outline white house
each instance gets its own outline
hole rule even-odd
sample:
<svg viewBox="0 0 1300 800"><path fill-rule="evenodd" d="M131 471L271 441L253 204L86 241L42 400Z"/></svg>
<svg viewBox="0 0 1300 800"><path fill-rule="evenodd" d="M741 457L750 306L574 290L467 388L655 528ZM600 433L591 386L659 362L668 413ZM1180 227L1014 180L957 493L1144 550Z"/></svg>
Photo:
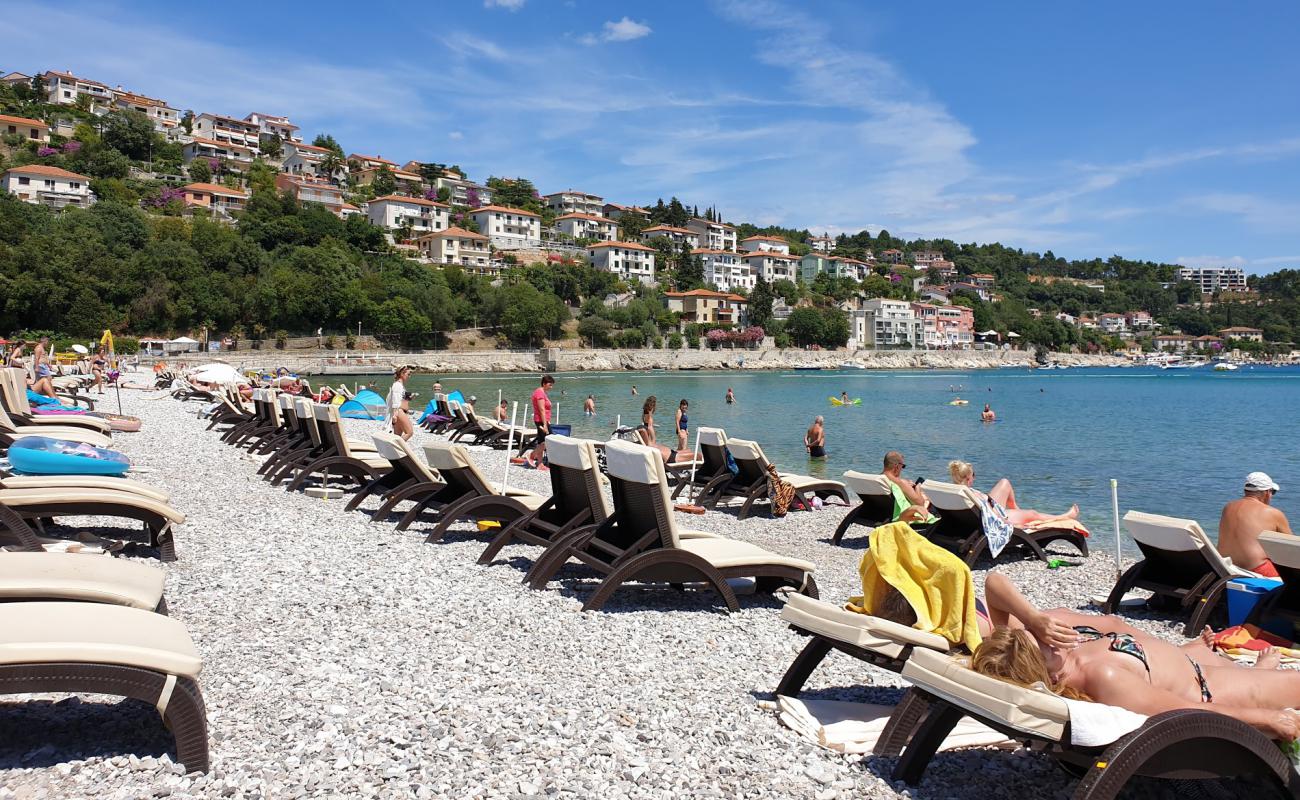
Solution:
<svg viewBox="0 0 1300 800"><path fill-rule="evenodd" d="M275 183L277 189L288 192L301 203L311 203L323 205L340 217L346 217L361 211L357 207L345 202L342 190L326 179L314 177L306 174L282 173L276 176Z"/></svg>
<svg viewBox="0 0 1300 800"><path fill-rule="evenodd" d="M784 238L762 235L755 235L740 241L740 249L746 252L775 252L789 255L790 251L789 243Z"/></svg>
<svg viewBox="0 0 1300 800"><path fill-rule="evenodd" d="M603 241L613 240L617 238L618 226L615 221L599 216L586 213L568 213L556 218L555 227L562 234L576 238L585 238Z"/></svg>
<svg viewBox="0 0 1300 800"><path fill-rule="evenodd" d="M1187 281L1196 284L1202 294L1210 294L1223 291L1233 292L1246 291L1247 287L1244 269L1239 267L1199 267L1197 268L1179 268L1176 273L1176 280L1181 281Z"/></svg>
<svg viewBox="0 0 1300 800"><path fill-rule="evenodd" d="M300 127L295 125L285 116L270 115L259 112L252 112L245 117L244 121L258 127L261 139L269 139L277 134L283 142L301 142L301 137L298 132Z"/></svg>
<svg viewBox="0 0 1300 800"><path fill-rule="evenodd" d="M493 191L485 186L471 181L462 173L452 168L447 168L432 184L433 190L447 189L449 194L448 201L454 205L478 207L492 204ZM402 169L414 172L419 172L420 163L416 162L408 162Z"/></svg>
<svg viewBox="0 0 1300 800"><path fill-rule="evenodd" d="M427 234L417 238L415 242L426 258L438 264L451 265L458 265L473 273L487 275L496 272L491 266L491 255L488 237L453 225L445 230Z"/></svg>
<svg viewBox="0 0 1300 800"><path fill-rule="evenodd" d="M7 169L0 176L5 191L15 195L24 202L60 208L67 206L87 207L96 201L89 188L90 181L89 177L55 167L42 165L29 165Z"/></svg>
<svg viewBox="0 0 1300 800"><path fill-rule="evenodd" d="M187 209L208 211L217 216L229 218L233 212L242 211L245 207L249 194L241 189L235 189L219 184L196 182L182 187L184 203Z"/></svg>
<svg viewBox="0 0 1300 800"><path fill-rule="evenodd" d="M250 165L257 154L257 150L241 145L221 142L199 137L193 137L191 141L186 143L182 147L183 162L187 164L196 158L219 159L227 160L240 165Z"/></svg>
<svg viewBox="0 0 1300 800"><path fill-rule="evenodd" d="M656 249L642 244L631 242L608 241L591 245L588 249L589 260L594 268L619 275L625 281L637 280L644 284L654 283L655 259Z"/></svg>
<svg viewBox="0 0 1300 800"><path fill-rule="evenodd" d="M258 125L236 118L206 112L195 117L192 126L192 135L197 138L202 138L220 143L245 147L256 152L260 147L261 133Z"/></svg>
<svg viewBox="0 0 1300 800"><path fill-rule="evenodd" d="M595 216L601 216L603 212L604 201L602 197L570 189L565 191L542 196L546 206L560 215L577 214L585 214Z"/></svg>
<svg viewBox="0 0 1300 800"><path fill-rule="evenodd" d="M774 250L759 250L751 252L741 253L741 258L750 269L755 278L762 277L766 282L771 283L780 280L796 281L800 271L800 259L794 256Z"/></svg>
<svg viewBox="0 0 1300 800"><path fill-rule="evenodd" d="M144 114L150 118L156 130L166 133L176 129L180 123L180 110L168 106L165 101L125 91L120 88L114 93L113 106L119 109L136 111Z"/></svg>
<svg viewBox="0 0 1300 800"><path fill-rule="evenodd" d="M34 119L0 114L0 134L9 135L18 135L27 140L39 142L48 142L50 130L49 125L42 121Z"/></svg>
<svg viewBox="0 0 1300 800"><path fill-rule="evenodd" d="M541 219L539 215L532 212L520 209L493 205L488 205L473 210L469 213L481 232L490 237L491 244L501 250L541 246Z"/></svg>
<svg viewBox="0 0 1300 800"><path fill-rule="evenodd" d="M755 283L755 277L748 264L742 261L740 254L732 251L703 248L690 251L693 256L700 259L704 269L704 280L721 291L741 289L752 290Z"/></svg>
<svg viewBox="0 0 1300 800"><path fill-rule="evenodd" d="M737 233L734 227L720 222L697 218L692 218L686 227L698 236L699 247L710 250L733 251L737 250Z"/></svg>
<svg viewBox="0 0 1300 800"><path fill-rule="evenodd" d="M613 203L605 203L602 209L603 216L616 220L620 220L623 215L628 214L635 216L647 221L649 220L649 213L647 209L635 206L625 206Z"/></svg>
<svg viewBox="0 0 1300 800"><path fill-rule="evenodd" d="M48 102L52 104L71 105L75 104L79 96L84 94L90 98L92 111L96 113L105 113L111 106L114 92L105 84L76 76L69 72L47 71L42 76L45 82Z"/></svg>
<svg viewBox="0 0 1300 800"><path fill-rule="evenodd" d="M1112 313L1103 313L1098 318L1100 330L1104 333L1111 335L1120 335L1128 332L1127 318L1124 314Z"/></svg>
<svg viewBox="0 0 1300 800"><path fill-rule="evenodd" d="M924 346L924 322L915 315L910 302L881 298L874 298L865 302L862 309L851 314L851 327L854 339L859 347L882 348Z"/></svg>
<svg viewBox="0 0 1300 800"><path fill-rule="evenodd" d="M829 253L835 248L835 239L827 234L820 236L810 236L807 241L811 251L817 253Z"/></svg>
<svg viewBox="0 0 1300 800"><path fill-rule="evenodd" d="M371 224L391 230L396 230L407 227L416 235L440 231L449 228L449 207L445 204L421 198L392 195L369 200L367 213Z"/></svg>
<svg viewBox="0 0 1300 800"><path fill-rule="evenodd" d="M286 173L297 175L305 175L317 177L325 177L321 166L323 161L330 152L328 148L318 147L297 142L285 142L282 147L281 170ZM339 169L340 175L346 170L344 166Z"/></svg>
<svg viewBox="0 0 1300 800"><path fill-rule="evenodd" d="M689 248L694 249L699 247L699 236L691 230L662 224L646 228L642 233L642 242L648 242L655 238L663 238L678 246L685 244Z"/></svg>

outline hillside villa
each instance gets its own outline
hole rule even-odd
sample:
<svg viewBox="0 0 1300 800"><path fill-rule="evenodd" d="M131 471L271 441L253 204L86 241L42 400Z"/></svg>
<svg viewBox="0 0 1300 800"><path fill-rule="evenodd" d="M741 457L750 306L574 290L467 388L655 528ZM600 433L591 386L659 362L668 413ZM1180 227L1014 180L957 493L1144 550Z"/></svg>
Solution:
<svg viewBox="0 0 1300 800"><path fill-rule="evenodd" d="M5 191L15 195L24 202L58 208L69 206L87 207L95 202L95 197L90 191L90 178L58 167L39 165L28 165L6 169L0 176L0 183Z"/></svg>
<svg viewBox="0 0 1300 800"><path fill-rule="evenodd" d="M627 281L635 280L645 284L653 283L655 272L655 258L656 252L654 248L634 242L608 241L590 245L587 250L590 261L593 268L615 274Z"/></svg>
<svg viewBox="0 0 1300 800"><path fill-rule="evenodd" d="M704 289L697 289L684 292L664 292L667 309L680 314L680 326L683 331L688 324L723 324L737 326L743 325L748 302L745 298L735 294Z"/></svg>
<svg viewBox="0 0 1300 800"><path fill-rule="evenodd" d="M408 227L416 235L440 231L449 228L449 205L421 198L395 195L389 195L371 200L368 204L367 215L372 224L393 231Z"/></svg>
<svg viewBox="0 0 1300 800"><path fill-rule="evenodd" d="M197 182L182 187L184 205L191 210L207 210L218 216L228 216L233 212L242 211L249 196L247 192L217 184Z"/></svg>
<svg viewBox="0 0 1300 800"><path fill-rule="evenodd" d="M493 275L496 271L491 264L491 256L488 237L456 226L452 226L442 231L426 234L415 239L414 243L425 257L434 263L446 265L455 264L474 274Z"/></svg>
<svg viewBox="0 0 1300 800"><path fill-rule="evenodd" d="M541 241L541 215L522 209L493 205L487 205L470 211L469 215L481 232L489 236L491 245L498 249L506 250L540 246Z"/></svg>

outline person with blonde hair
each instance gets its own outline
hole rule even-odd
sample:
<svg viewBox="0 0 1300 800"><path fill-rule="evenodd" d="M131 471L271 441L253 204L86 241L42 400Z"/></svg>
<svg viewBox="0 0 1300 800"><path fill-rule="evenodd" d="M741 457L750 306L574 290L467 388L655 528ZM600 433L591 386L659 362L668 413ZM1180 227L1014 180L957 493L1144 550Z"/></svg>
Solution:
<svg viewBox="0 0 1300 800"><path fill-rule="evenodd" d="M949 463L949 472L953 483L969 487L995 504L995 510L1001 511L1007 522L1016 527L1022 527L1034 523L1077 519L1079 511L1078 506L1074 504L1066 513L1054 515L1030 509L1023 509L1018 506L1014 489L1007 478L1000 479L987 494L980 493L973 485L975 475L973 465L961 460L954 460Z"/></svg>

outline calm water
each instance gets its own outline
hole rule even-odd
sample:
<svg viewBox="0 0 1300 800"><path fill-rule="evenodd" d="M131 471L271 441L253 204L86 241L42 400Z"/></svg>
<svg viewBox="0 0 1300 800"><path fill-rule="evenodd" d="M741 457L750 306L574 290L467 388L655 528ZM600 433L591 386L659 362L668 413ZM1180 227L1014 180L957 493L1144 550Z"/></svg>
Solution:
<svg viewBox="0 0 1300 800"><path fill-rule="evenodd" d="M1121 512L1131 509L1195 518L1214 536L1221 505L1239 494L1246 473L1264 469L1284 488L1275 501L1296 525L1300 517L1300 368L1260 368L1218 374L1208 369L1166 371L1142 369L990 370L967 372L882 372L858 370L809 372L676 372L559 374L552 395L562 424L573 424L575 435L606 439L619 415L625 424L637 424L643 399L653 394L658 398L657 424L661 441L670 441L673 413L680 398L690 399L690 424L723 427L731 436L757 440L780 469L836 477L849 468L878 473L884 451L896 448L905 454L908 475L947 481L947 461L958 457L975 464L977 486L986 490L1000 477L1010 477L1022 506L1060 512L1078 502L1084 523L1111 542L1110 478L1118 479ZM519 404L522 424L537 375L438 375L445 389L478 396L478 411L490 412L499 394ZM825 417L828 460L809 461L801 444L804 431L818 413ZM431 395L433 376L416 376L410 383L421 408ZM832 407L827 398L844 391L863 400L860 406ZM599 413L593 419L581 415L582 399L594 393ZM998 415L997 423L981 423L980 410L987 401ZM739 402L731 407L723 402L729 386ZM971 400L968 406L947 405L956 395Z"/></svg>

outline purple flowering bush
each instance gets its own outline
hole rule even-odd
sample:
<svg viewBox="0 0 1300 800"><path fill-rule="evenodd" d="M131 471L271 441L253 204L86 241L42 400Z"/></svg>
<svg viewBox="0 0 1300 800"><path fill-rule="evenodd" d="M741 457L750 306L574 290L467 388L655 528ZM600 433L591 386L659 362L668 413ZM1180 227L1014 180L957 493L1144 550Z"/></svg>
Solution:
<svg viewBox="0 0 1300 800"><path fill-rule="evenodd" d="M58 154L60 152L57 148L46 146L42 146L37 149L37 155L41 157L46 157Z"/></svg>
<svg viewBox="0 0 1300 800"><path fill-rule="evenodd" d="M63 144L62 148L64 153L74 153L80 150L82 146L81 142L74 140L69 140Z"/></svg>

